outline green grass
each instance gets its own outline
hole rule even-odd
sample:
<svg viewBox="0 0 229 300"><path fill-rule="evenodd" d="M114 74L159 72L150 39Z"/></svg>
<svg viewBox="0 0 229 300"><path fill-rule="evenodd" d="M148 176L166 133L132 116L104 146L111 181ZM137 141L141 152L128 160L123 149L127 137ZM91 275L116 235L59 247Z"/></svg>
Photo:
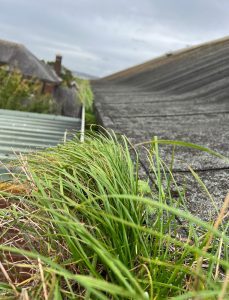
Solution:
<svg viewBox="0 0 229 300"><path fill-rule="evenodd" d="M77 97L79 97L80 101L85 107L85 119L86 129L90 129L91 124L92 125L97 125L97 121L94 113L93 108L94 95L89 81L84 79L76 78L75 79L79 88ZM94 131L96 127L94 126Z"/></svg>
<svg viewBox="0 0 229 300"><path fill-rule="evenodd" d="M229 240L227 236L228 223L221 224L225 208L219 214L218 223L204 222L188 212L185 203L185 197L181 189L177 187L178 196L174 198L171 192L171 185L177 186L170 168L164 164L159 155L159 141L155 139L148 154L149 166L155 179L152 185L146 179L139 179L138 153L125 137L112 134L104 135L93 133L86 135L85 143L80 143L77 137L64 145L28 157L21 162L26 174L21 176L18 189L9 185L1 193L2 199L9 200L11 204L8 208L0 209L0 217L2 226L0 252L3 274L0 278L0 299L85 299L226 299L226 274L229 268L227 247ZM23 270L28 273L23 277ZM182 226L177 218L183 221Z"/></svg>
<svg viewBox="0 0 229 300"><path fill-rule="evenodd" d="M86 110L91 110L92 108L94 96L91 88L90 83L88 80L83 79L75 78L77 82L79 90L78 92L78 96L80 100L80 102L84 105Z"/></svg>

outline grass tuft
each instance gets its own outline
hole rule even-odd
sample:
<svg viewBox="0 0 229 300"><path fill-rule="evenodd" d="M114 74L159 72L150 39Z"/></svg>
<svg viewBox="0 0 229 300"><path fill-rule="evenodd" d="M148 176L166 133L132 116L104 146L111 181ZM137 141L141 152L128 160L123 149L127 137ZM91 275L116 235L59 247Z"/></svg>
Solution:
<svg viewBox="0 0 229 300"><path fill-rule="evenodd" d="M1 235L0 255L4 274L0 276L0 299L13 299L20 295L21 299L180 299L218 299L226 299L228 281L226 274L229 268L227 247L229 240L227 236L228 225L223 221L228 203L227 197L215 224L204 222L187 211L183 194L178 188L178 199L171 194L171 185L177 185L170 169L165 166L159 155L159 144L157 140L153 142L154 146L148 154L149 165L155 179L153 185L149 184L148 179L139 177L138 153L125 137L109 133L105 135L94 133L87 133L84 143L79 143L78 137L63 145L24 158L23 165L26 171L20 179L20 183L13 183L14 189L10 189L9 184L1 192L1 197L10 205L0 210L0 214L2 230ZM17 184L23 187L23 193L13 193Z"/></svg>

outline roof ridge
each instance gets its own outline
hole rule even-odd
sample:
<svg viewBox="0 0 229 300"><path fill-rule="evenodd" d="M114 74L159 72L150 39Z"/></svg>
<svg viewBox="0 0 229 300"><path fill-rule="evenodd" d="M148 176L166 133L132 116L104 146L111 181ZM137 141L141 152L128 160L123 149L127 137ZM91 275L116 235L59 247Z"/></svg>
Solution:
<svg viewBox="0 0 229 300"><path fill-rule="evenodd" d="M3 44L13 45L18 47L27 48L21 43L20 43L12 41L0 39L0 44L3 43L1 44L5 43Z"/></svg>

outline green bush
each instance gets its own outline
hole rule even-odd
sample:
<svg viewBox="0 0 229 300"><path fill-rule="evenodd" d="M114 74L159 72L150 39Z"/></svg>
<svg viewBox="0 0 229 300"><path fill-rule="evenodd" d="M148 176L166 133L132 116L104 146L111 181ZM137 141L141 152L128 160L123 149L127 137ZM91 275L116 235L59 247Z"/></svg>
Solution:
<svg viewBox="0 0 229 300"><path fill-rule="evenodd" d="M0 109L8 109L26 111L32 112L47 113L53 113L55 110L55 106L54 101L50 95L41 94L42 87L42 83L37 80L33 79L28 79L24 78L22 74L17 70L12 71L10 72L4 68L0 68Z"/></svg>
<svg viewBox="0 0 229 300"><path fill-rule="evenodd" d="M76 78L75 79L76 83L77 82L78 89L77 98L78 96L80 101L85 107L85 119L86 129L89 129L91 125L96 125L97 123L96 117L93 110L93 105L94 97L93 92L91 88L90 81L82 79ZM94 130L96 130L96 127L94 127Z"/></svg>
<svg viewBox="0 0 229 300"><path fill-rule="evenodd" d="M88 111L91 111L92 109L93 101L94 97L90 84L91 83L87 80L77 78L76 80L78 85L78 96L80 100L81 103L85 105L85 109Z"/></svg>

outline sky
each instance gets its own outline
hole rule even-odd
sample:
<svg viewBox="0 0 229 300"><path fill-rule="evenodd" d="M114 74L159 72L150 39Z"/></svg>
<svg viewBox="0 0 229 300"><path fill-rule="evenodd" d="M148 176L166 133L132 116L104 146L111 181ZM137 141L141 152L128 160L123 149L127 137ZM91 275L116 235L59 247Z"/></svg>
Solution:
<svg viewBox="0 0 229 300"><path fill-rule="evenodd" d="M0 0L0 39L18 42L23 44L40 59L54 60L56 54L61 54L63 58L63 64L71 70L82 72L101 77L143 62L172 51L223 37L229 34L229 0L223 0L61 0Z"/></svg>

